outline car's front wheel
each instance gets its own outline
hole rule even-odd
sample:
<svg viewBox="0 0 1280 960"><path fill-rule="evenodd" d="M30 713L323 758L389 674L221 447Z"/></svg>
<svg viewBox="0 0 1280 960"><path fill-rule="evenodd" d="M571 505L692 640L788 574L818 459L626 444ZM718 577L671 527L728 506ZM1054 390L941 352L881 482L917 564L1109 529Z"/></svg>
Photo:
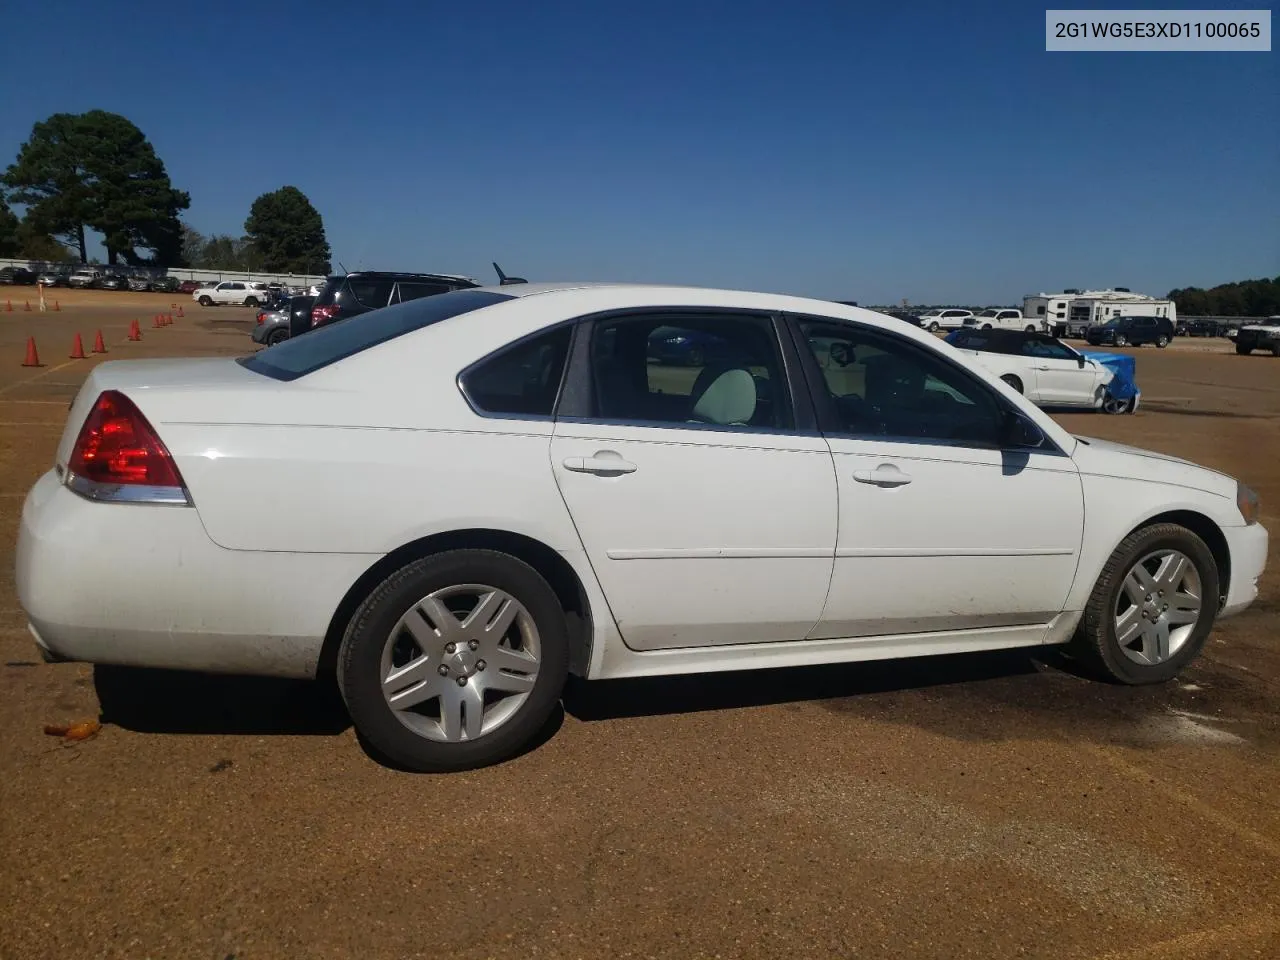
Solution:
<svg viewBox="0 0 1280 960"><path fill-rule="evenodd" d="M1200 652L1215 620L1219 593L1219 574L1210 549L1198 535L1180 525L1156 524L1131 533L1113 552L1095 586L1072 644L1077 654L1109 679L1128 685L1164 682L1177 675Z"/></svg>
<svg viewBox="0 0 1280 960"><path fill-rule="evenodd" d="M1168 346L1169 342L1170 342L1168 337L1164 335L1161 335L1156 339L1155 344L1158 348L1162 349Z"/></svg>
<svg viewBox="0 0 1280 960"><path fill-rule="evenodd" d="M1253 348L1242 344L1237 343L1235 347L1235 352L1239 355L1243 355L1247 356L1251 354Z"/></svg>
<svg viewBox="0 0 1280 960"><path fill-rule="evenodd" d="M538 734L558 701L567 677L568 643L565 615L553 590L536 570L510 555L488 550L453 550L412 562L389 576L363 602L348 625L339 657L339 685L356 728L376 750L397 764L417 771L436 772L468 769L500 762L517 754Z"/></svg>
<svg viewBox="0 0 1280 960"><path fill-rule="evenodd" d="M203 307L208 307L212 305L212 301L210 297L206 296L202 296L198 299L198 303Z"/></svg>

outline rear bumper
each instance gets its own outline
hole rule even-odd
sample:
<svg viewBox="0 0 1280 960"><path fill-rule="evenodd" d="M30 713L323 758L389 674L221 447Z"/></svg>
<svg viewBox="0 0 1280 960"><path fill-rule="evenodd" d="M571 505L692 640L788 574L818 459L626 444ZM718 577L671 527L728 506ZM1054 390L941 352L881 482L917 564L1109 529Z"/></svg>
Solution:
<svg viewBox="0 0 1280 960"><path fill-rule="evenodd" d="M1247 608L1258 596L1258 583L1265 569L1270 535L1260 523L1245 527L1230 527L1223 530L1226 538L1231 560L1231 575L1225 604L1219 614L1220 618L1236 614Z"/></svg>
<svg viewBox="0 0 1280 960"><path fill-rule="evenodd" d="M16 556L16 587L36 642L47 659L285 677L314 677L324 637L333 615L348 589L376 559L367 555L275 553L225 550L210 541L194 507L93 503L73 494L51 470L36 483L24 505Z"/></svg>

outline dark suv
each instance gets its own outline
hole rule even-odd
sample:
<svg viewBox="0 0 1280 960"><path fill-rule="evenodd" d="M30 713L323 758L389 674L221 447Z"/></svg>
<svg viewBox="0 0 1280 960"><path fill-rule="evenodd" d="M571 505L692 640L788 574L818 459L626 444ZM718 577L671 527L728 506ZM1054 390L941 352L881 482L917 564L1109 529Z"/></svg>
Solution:
<svg viewBox="0 0 1280 960"><path fill-rule="evenodd" d="M1104 324L1091 326L1087 329L1085 338L1090 345L1099 345L1108 344L1116 346L1132 345L1137 346L1151 342L1160 348L1166 347L1174 336L1174 325L1168 318L1149 316L1120 316L1112 319Z"/></svg>
<svg viewBox="0 0 1280 960"><path fill-rule="evenodd" d="M329 277L321 288L312 308L311 315L312 327L318 327L390 305L437 294L480 286L478 281L467 277L433 274L367 271L359 271L340 276Z"/></svg>
<svg viewBox="0 0 1280 960"><path fill-rule="evenodd" d="M387 306L441 293L479 287L482 283L470 277L424 273L359 271L340 276L330 276L321 287L311 311L311 327L318 327ZM528 282L524 277L508 277L495 261L493 265L501 285L524 284Z"/></svg>

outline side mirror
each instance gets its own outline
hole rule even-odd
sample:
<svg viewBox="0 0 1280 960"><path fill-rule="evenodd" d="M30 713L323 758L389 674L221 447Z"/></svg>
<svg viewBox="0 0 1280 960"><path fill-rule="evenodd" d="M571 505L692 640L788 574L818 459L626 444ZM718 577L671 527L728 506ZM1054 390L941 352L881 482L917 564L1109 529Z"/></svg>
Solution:
<svg viewBox="0 0 1280 960"><path fill-rule="evenodd" d="M1002 448L1037 448L1041 446L1044 440L1044 435L1040 428L1031 421L1010 410L1006 415L1003 425L1001 443Z"/></svg>
<svg viewBox="0 0 1280 960"><path fill-rule="evenodd" d="M1077 356L1077 362L1080 369L1084 368L1086 364L1086 359L1082 356Z"/></svg>

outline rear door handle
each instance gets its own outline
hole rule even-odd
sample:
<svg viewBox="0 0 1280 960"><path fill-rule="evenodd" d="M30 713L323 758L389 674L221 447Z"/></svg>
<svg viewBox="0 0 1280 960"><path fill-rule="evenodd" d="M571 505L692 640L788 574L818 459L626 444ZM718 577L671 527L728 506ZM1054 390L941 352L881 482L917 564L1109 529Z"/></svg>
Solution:
<svg viewBox="0 0 1280 960"><path fill-rule="evenodd" d="M896 465L887 463L878 465L874 470L862 470L854 471L853 478L858 482L889 488L901 486L912 482L912 477L901 471Z"/></svg>
<svg viewBox="0 0 1280 960"><path fill-rule="evenodd" d="M564 468L572 472L586 473L600 475L614 475L629 474L637 471L637 465L625 460L618 454L612 451L599 451L592 457L574 457L568 458L563 461Z"/></svg>

